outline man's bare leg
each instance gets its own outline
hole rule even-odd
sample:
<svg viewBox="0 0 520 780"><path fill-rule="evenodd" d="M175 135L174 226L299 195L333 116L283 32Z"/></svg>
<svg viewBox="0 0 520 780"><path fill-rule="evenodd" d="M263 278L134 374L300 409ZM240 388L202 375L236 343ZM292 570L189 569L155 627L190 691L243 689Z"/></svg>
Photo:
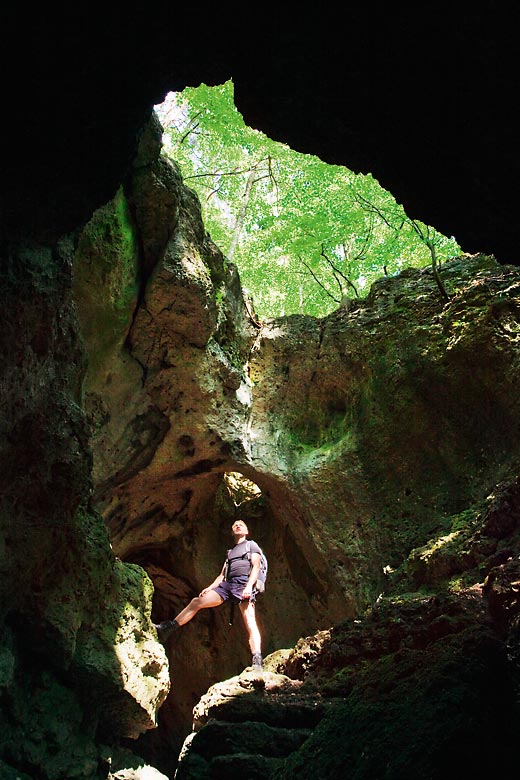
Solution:
<svg viewBox="0 0 520 780"><path fill-rule="evenodd" d="M201 609L220 606L224 601L217 592L213 590L207 590L202 592L199 596L193 598L185 608L172 620L166 620L155 626L157 631L159 640L164 644L174 631L191 620L197 613Z"/></svg>
<svg viewBox="0 0 520 780"><path fill-rule="evenodd" d="M223 602L223 600L217 592L213 590L209 590L202 595L193 598L187 606L176 616L175 620L180 627L190 621L200 609L220 606Z"/></svg>
<svg viewBox="0 0 520 780"><path fill-rule="evenodd" d="M248 636L249 646L253 657L252 662L253 668L258 669L262 669L263 665L261 653L261 635L256 620L255 603L248 600L240 602L240 609L244 622Z"/></svg>

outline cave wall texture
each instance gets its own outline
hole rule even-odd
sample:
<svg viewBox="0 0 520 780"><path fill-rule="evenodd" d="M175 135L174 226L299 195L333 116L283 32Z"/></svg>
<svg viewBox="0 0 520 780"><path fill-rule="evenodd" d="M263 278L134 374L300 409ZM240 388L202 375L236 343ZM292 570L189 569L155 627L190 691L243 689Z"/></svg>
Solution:
<svg viewBox="0 0 520 780"><path fill-rule="evenodd" d="M243 508L274 563L263 613L267 652L292 647L300 636L318 636L271 661L273 698L302 687L307 748L294 736L292 759L257 764L284 777L332 776L349 762L358 777L448 776L440 755L469 756L473 745L496 743L495 765L505 770L511 757L511 724L516 725L515 693L518 415L516 203L510 192L517 173L513 114L518 75L512 42L518 13L481 6L470 14L433 12L423 18L394 8L391 19L348 8L342 17L263 10L256 25L229 11L194 13L159 4L148 10L68 10L4 11L4 150L0 200L2 252L1 648L1 776L46 779L114 777L140 753L171 774L194 704L211 682L240 672L249 657L238 625L228 628L226 614L201 616L173 649L159 646L149 618L170 615L215 571L235 508L223 474L239 471L263 491ZM444 268L452 299L443 307L428 271L377 282L366 302L319 321L299 317L256 325L248 315L239 279L203 228L197 203L175 167L162 160L152 107L170 89L234 79L237 104L247 122L295 148L373 175L403 203L409 214L453 235L470 255ZM400 676L426 693L435 684L448 690L415 733L416 753L402 743L413 718L397 706L412 693L395 682ZM207 777L243 775L241 766L196 746L184 766ZM439 734L431 751L421 752L431 723L449 723L455 709L449 691L480 718ZM379 595L440 590L449 581L449 594L431 610L430 596L370 612ZM354 751L360 738L352 722L370 725L371 764ZM291 707L271 716L271 726L299 721ZM383 767L386 750L398 751L408 766ZM224 710L223 720L262 720L253 707L235 716ZM372 691L379 690L400 728L393 729ZM472 760L472 775L493 765ZM377 728L387 735L378 748ZM427 614L433 628L421 630Z"/></svg>

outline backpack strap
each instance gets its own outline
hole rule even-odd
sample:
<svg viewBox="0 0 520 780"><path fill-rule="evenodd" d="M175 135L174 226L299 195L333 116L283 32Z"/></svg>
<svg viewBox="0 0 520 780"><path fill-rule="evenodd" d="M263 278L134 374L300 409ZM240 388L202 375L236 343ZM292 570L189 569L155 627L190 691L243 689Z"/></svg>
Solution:
<svg viewBox="0 0 520 780"><path fill-rule="evenodd" d="M251 542L248 538L246 541L246 549L245 554L244 552L242 556L238 556L242 559L247 558L252 566ZM228 574L230 565L230 560L229 555L233 548L227 549L227 554L226 558L225 565L226 566L224 579L227 581Z"/></svg>
<svg viewBox="0 0 520 780"><path fill-rule="evenodd" d="M251 565L252 566L251 542L250 540L249 540L250 539L246 540L246 554ZM253 600L257 597L255 596L260 592L256 586L256 582L253 586L252 592Z"/></svg>
<svg viewBox="0 0 520 780"><path fill-rule="evenodd" d="M229 571L230 563L229 555L231 551L232 550L228 548L225 562L225 566L224 579L226 582L228 579L228 575Z"/></svg>

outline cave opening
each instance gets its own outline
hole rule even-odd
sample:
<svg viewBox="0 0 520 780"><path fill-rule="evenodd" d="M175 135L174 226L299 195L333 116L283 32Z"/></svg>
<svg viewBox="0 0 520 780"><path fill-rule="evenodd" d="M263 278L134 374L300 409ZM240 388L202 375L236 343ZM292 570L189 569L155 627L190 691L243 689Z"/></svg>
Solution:
<svg viewBox="0 0 520 780"><path fill-rule="evenodd" d="M104 589L113 564L94 517L74 513L78 501L90 507L90 452L84 412L94 427L95 487L101 487L99 510L109 521L115 554L157 570L157 591L166 604L183 604L206 574L219 565L233 515L250 510L250 529L265 545L271 562L268 590L260 604L267 651L292 645L293 637L313 629L327 593L318 556L303 545L307 536L341 570L369 556L365 542L357 559L336 545L340 522L351 538L354 512L348 510L355 452L346 448L328 464L316 434L278 452L296 463L291 479L275 471L263 476L220 453L215 460L207 428L219 428L215 449L235 441L245 411L234 397L238 352L228 349L204 360L199 355L216 329L204 313L219 308L203 296L205 275L190 278L193 306L172 283L173 295L138 290L140 311L134 309L136 271L156 269L157 285L166 288L166 273L152 262L163 253L177 200L159 181L154 201L152 163L132 169L134 146L152 101L167 83L190 83L242 60L242 87L252 113L283 130L282 116L306 149L335 146L335 159L371 160L412 199L412 211L461 231L473 251L488 250L516 264L515 208L509 185L515 178L513 101L501 98L509 73L516 81L515 46L495 40L495 28L480 10L462 22L442 14L425 31L406 10L416 46L384 29L383 69L373 40L375 16L359 35L351 23L348 58L342 45L330 47L332 27L306 44L294 30L277 23L234 35L239 51L211 24L184 25L174 7L175 26L161 14L114 15L115 24L85 8L83 25L30 13L19 29L20 55L5 69L14 116L5 123L9 137L3 182L7 292L4 309L4 523L8 531L3 561L4 602L25 611L27 619L16 631L5 621L3 641L3 771L53 778L61 761L63 777L85 772L106 749L94 741L91 728L101 705L125 711L132 690L116 686L87 650L106 638L105 610L120 593ZM363 678L363 665L357 666L353 716L318 735L330 740L326 753L356 771L371 755L389 773L392 754L397 773L412 742L419 761L432 754L432 728L418 735L417 725L447 723L448 749L463 735L465 757L478 744L464 722L470 704L482 717L491 762L503 764L515 716L503 629L513 617L500 607L510 585L515 596L514 537L502 536L511 518L511 494L499 493L486 525L495 525L498 553L490 556L485 533L451 557L464 565L475 556L482 572L501 565L488 582L489 602L501 635L482 633L457 617L443 591L431 601L421 593L415 637L409 632L411 600L402 612L404 628L379 620L372 635L365 633L368 667L372 649L402 634L400 649ZM497 435L498 447L471 452L457 421L445 438L446 468L425 477L405 446L428 425L410 410L402 416L413 437L393 436L389 423L400 411L396 396L381 415L368 394L363 410L384 443L363 465L385 464L389 482L374 482L379 493L394 485L396 528L420 530L430 484L447 507L455 494L460 528L474 517L461 498L469 492L487 494L517 461L514 447L516 382L506 342L509 327L514 345L514 311L497 293L490 322L503 329L496 353L486 339L460 340L447 357L450 367L490 365L502 404L489 403L492 418L505 408L511 436ZM174 694L159 714L159 730L145 737L164 741L171 762L191 720L191 706L204 682L229 675L250 659L239 622L229 627L227 611L200 616L168 650ZM85 258L100 277L94 280L89 356L93 378L83 410L80 389L84 357L68 289L72 238L99 207L103 212ZM455 647L452 631L464 629L462 668L470 688L453 687L454 663L432 679L423 673L432 658L424 646L428 634L436 648ZM328 454L339 451L349 406L326 407ZM236 474L250 480L260 493L221 512L229 481ZM453 395L466 410L490 389L470 372ZM402 328L403 340L414 346L437 330L436 318L427 317L418 330ZM377 386L407 392L404 371L386 372L380 364ZM382 681L397 697L379 698L373 711L354 706ZM282 383L296 372L289 365L276 390L282 406L305 382ZM312 746L297 761L319 777L324 753ZM343 372L353 377L359 365L336 331ZM439 90L423 75L426 60L450 73ZM421 708L409 707L411 718L394 704L404 689L406 704L424 703L436 720L420 719ZM445 430L441 392L432 406L439 440ZM139 652L144 622L137 619L125 636ZM362 529L380 519L369 503L354 523ZM472 313L483 304L482 286L458 311ZM455 720L449 707L434 710L438 689L455 702ZM90 707L76 707L75 686L89 692ZM372 70L353 51L357 41L364 44ZM387 56L395 50L406 67L396 72ZM388 716L402 737L389 744ZM113 236L121 255L96 239ZM326 71L312 59L322 44ZM274 268L283 274L289 267L282 253ZM322 466L320 479L311 479L311 461ZM299 431L310 432L303 405ZM478 33L464 46L468 22ZM425 569L428 574L443 564L442 555ZM311 297L297 294L298 311ZM460 459L453 444L458 439L465 450ZM495 700L477 696L493 687ZM191 354L181 339L198 342ZM354 70L347 81L340 60ZM449 749L440 760L445 768L452 758ZM256 411L269 402L258 393ZM491 418L476 415L484 431ZM46 642L32 641L34 626ZM114 306L102 306L114 291ZM216 283L217 304L225 296ZM141 658L145 681L150 666ZM323 261L335 258L326 246Z"/></svg>
<svg viewBox="0 0 520 780"><path fill-rule="evenodd" d="M461 254L462 250L455 238L444 236L436 229L408 216L404 209L371 173L357 173L341 165L332 165L311 154L303 154L247 125L235 104L234 82L230 79L224 83L210 87L205 84L166 94L162 103L154 107L162 127L163 156L178 165L185 183L199 198L205 223L213 239L229 261L237 265L244 288L259 319L299 314L322 317L337 309L347 298L366 298L374 281L383 276L397 275L405 269L435 265Z"/></svg>

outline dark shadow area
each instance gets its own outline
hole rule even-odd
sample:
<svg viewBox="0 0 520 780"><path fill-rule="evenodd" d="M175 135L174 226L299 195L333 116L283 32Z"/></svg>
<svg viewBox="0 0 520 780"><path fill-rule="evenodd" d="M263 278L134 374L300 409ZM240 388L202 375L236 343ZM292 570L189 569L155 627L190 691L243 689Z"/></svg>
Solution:
<svg viewBox="0 0 520 780"><path fill-rule="evenodd" d="M233 11L205 9L202 20L191 9L163 4L162 10L125 9L124 22L119 13L105 7L102 13L85 6L53 14L48 8L28 15L13 7L3 14L3 34L12 47L4 47L4 102L14 112L4 128L10 153L5 162L1 198L4 224L10 234L27 233L50 237L78 227L99 206L110 199L127 171L138 137L153 108L169 90L235 79L237 104L247 123L295 149L363 173L371 172L404 205L407 213L456 238L466 251L495 253L500 261L516 263L516 200L510 196L517 172L515 104L511 96L519 92L515 34L518 27L518 8L502 8L486 3L468 13L459 8L377 9L348 6L340 18L333 8L310 15L279 8L261 24L252 26ZM179 31L197 30L194 38ZM8 52L14 49L22 54L15 59Z"/></svg>

